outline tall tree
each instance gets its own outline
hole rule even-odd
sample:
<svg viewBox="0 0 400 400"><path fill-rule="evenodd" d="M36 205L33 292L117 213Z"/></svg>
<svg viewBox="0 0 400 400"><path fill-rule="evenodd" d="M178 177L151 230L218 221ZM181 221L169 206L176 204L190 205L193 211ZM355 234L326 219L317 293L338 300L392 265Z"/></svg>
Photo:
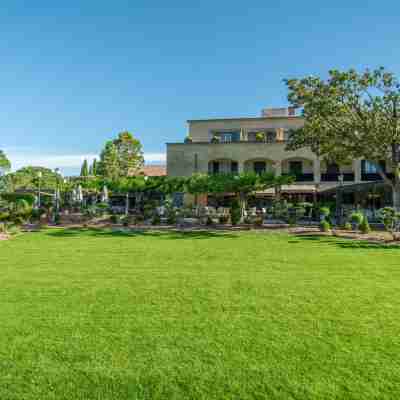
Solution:
<svg viewBox="0 0 400 400"><path fill-rule="evenodd" d="M11 168L11 164L4 151L0 150L0 176L1 176Z"/></svg>
<svg viewBox="0 0 400 400"><path fill-rule="evenodd" d="M114 145L113 141L108 141L105 146L100 155L99 172L103 177L109 180L116 180L121 177L117 147Z"/></svg>
<svg viewBox="0 0 400 400"><path fill-rule="evenodd" d="M130 133L126 131L118 134L118 137L112 141L107 142L101 154L99 166L99 172L104 176L108 178L118 178L131 176L141 169L144 163L144 159L143 155L142 146L139 140Z"/></svg>
<svg viewBox="0 0 400 400"><path fill-rule="evenodd" d="M311 76L300 79L289 79L285 81L289 90L288 99L293 106L301 108L305 120L304 127L292 132L287 147L289 151L304 147L308 147L319 156L338 163L345 163L357 159L364 159L374 163L378 172L384 181L391 186L393 194L393 204L396 209L400 209L400 84L394 75L381 68L372 71L368 70L360 74L354 70L345 71L331 70L327 79ZM382 159L391 169L393 175L389 175L381 166Z"/></svg>
<svg viewBox="0 0 400 400"><path fill-rule="evenodd" d="M91 166L92 170L92 172L91 170L93 176L97 176L97 160L98 159L94 158Z"/></svg>
<svg viewBox="0 0 400 400"><path fill-rule="evenodd" d="M86 158L83 162L82 167L81 165L81 169L80 176L83 177L87 177L89 175L88 162Z"/></svg>

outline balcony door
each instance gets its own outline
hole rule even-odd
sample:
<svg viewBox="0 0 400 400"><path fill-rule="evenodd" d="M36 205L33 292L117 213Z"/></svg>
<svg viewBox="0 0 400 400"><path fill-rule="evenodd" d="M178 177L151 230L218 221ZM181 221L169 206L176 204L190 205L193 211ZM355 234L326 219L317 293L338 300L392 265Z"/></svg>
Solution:
<svg viewBox="0 0 400 400"><path fill-rule="evenodd" d="M254 171L256 174L260 175L266 172L266 162L262 161L255 161L253 165Z"/></svg>
<svg viewBox="0 0 400 400"><path fill-rule="evenodd" d="M289 172L291 175L298 176L303 174L303 165L302 161L290 161L289 164Z"/></svg>

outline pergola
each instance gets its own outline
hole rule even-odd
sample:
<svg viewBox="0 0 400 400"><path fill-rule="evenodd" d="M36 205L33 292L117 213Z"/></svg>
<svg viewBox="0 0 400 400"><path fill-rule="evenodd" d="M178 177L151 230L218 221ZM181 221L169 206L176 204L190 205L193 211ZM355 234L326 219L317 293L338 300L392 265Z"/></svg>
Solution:
<svg viewBox="0 0 400 400"><path fill-rule="evenodd" d="M383 181L375 181L371 182L364 182L351 184L341 185L323 190L318 191L321 199L334 198L336 202L336 215L340 220L343 215L343 209L346 205L355 208L367 209L371 211L373 216L375 216L377 210L382 207L391 205L392 201L391 191L391 187Z"/></svg>

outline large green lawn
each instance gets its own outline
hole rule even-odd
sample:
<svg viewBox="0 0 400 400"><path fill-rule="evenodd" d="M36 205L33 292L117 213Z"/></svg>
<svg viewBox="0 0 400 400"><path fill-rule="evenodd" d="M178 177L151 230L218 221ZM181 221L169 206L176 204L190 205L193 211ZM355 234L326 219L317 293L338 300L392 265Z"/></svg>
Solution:
<svg viewBox="0 0 400 400"><path fill-rule="evenodd" d="M75 231L53 230L19 236L13 240L0 243L0 399L72 399L340 399L395 399L400 397L400 249L361 245L335 239L301 238L286 235L257 233L227 234L198 233L190 234L166 233L129 234L95 231Z"/></svg>

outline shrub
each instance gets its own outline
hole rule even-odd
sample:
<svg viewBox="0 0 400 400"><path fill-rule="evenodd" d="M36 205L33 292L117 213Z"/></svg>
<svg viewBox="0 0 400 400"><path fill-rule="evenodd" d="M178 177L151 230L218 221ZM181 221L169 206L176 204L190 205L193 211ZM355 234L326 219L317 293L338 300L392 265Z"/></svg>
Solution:
<svg viewBox="0 0 400 400"><path fill-rule="evenodd" d="M321 207L319 210L321 218L321 219L325 220L330 216L331 212L329 207Z"/></svg>
<svg viewBox="0 0 400 400"><path fill-rule="evenodd" d="M323 219L320 224L320 230L323 232L329 232L331 228L331 226L329 222L324 219Z"/></svg>
<svg viewBox="0 0 400 400"><path fill-rule="evenodd" d="M254 221L254 225L258 227L261 227L263 224L263 218L261 216L257 216Z"/></svg>
<svg viewBox="0 0 400 400"><path fill-rule="evenodd" d="M151 225L160 225L161 221L161 219L159 215L157 214L155 214L152 219L151 223L153 224Z"/></svg>
<svg viewBox="0 0 400 400"><path fill-rule="evenodd" d="M168 213L167 218L167 223L171 225L172 225L176 224L177 220L176 213L174 210L172 210Z"/></svg>
<svg viewBox="0 0 400 400"><path fill-rule="evenodd" d="M211 216L207 216L206 223L207 226L210 226L214 224L213 220L212 220Z"/></svg>
<svg viewBox="0 0 400 400"><path fill-rule="evenodd" d="M288 210L288 214L287 221L289 225L293 226L297 225L299 219L303 218L306 212L306 209L303 203L298 203L292 207Z"/></svg>
<svg viewBox="0 0 400 400"><path fill-rule="evenodd" d="M7 211L0 211L0 222L4 222L8 221L9 217L10 217L10 213Z"/></svg>
<svg viewBox="0 0 400 400"><path fill-rule="evenodd" d="M241 211L239 203L237 200L234 200L231 205L231 213L230 211L231 217L231 221L232 225L236 225L240 222L241 216Z"/></svg>
<svg viewBox="0 0 400 400"><path fill-rule="evenodd" d="M97 207L94 205L89 205L84 211L84 215L88 217L89 218L95 218L97 216L98 212Z"/></svg>
<svg viewBox="0 0 400 400"><path fill-rule="evenodd" d="M229 215L221 215L219 218L219 223L222 224L227 224L229 221Z"/></svg>
<svg viewBox="0 0 400 400"><path fill-rule="evenodd" d="M283 219L287 219L289 215L289 207L291 207L291 205L284 200L282 201L274 201L272 207L272 214L273 218Z"/></svg>
<svg viewBox="0 0 400 400"><path fill-rule="evenodd" d="M114 214L110 216L110 219L111 223L116 224L118 224L120 221L120 217L121 216Z"/></svg>
<svg viewBox="0 0 400 400"><path fill-rule="evenodd" d="M350 231L352 230L352 226L350 222L346 222L343 228L344 228L344 230Z"/></svg>
<svg viewBox="0 0 400 400"><path fill-rule="evenodd" d="M385 225L385 229L392 235L394 241L395 240L399 240L400 238L398 234L398 232L400 228L400 213L395 210L394 208L390 207L385 207L379 211L380 218L384 224Z"/></svg>
<svg viewBox="0 0 400 400"><path fill-rule="evenodd" d="M287 222L291 227L296 226L297 222L297 219L295 215L294 214L290 214L288 218L287 217Z"/></svg>
<svg viewBox="0 0 400 400"><path fill-rule="evenodd" d="M368 219L365 215L359 227L361 233L366 234L371 232L371 229L369 224Z"/></svg>
<svg viewBox="0 0 400 400"><path fill-rule="evenodd" d="M110 208L109 205L107 203L101 202L101 203L96 204L97 212L99 215L104 215L108 213Z"/></svg>
<svg viewBox="0 0 400 400"><path fill-rule="evenodd" d="M20 233L21 231L20 227L16 225L12 224L6 226L6 232L10 235L16 235Z"/></svg>
<svg viewBox="0 0 400 400"><path fill-rule="evenodd" d="M122 224L124 227L128 227L130 222L130 220L129 216L124 216L119 220L123 223Z"/></svg>
<svg viewBox="0 0 400 400"><path fill-rule="evenodd" d="M46 210L43 208L35 208L37 209L33 209L31 215L31 220L36 221L40 221L42 217L42 216L46 214Z"/></svg>
<svg viewBox="0 0 400 400"><path fill-rule="evenodd" d="M358 229L361 223L363 222L364 218L363 214L360 212L353 212L350 217L351 221L355 228L356 229Z"/></svg>
<svg viewBox="0 0 400 400"><path fill-rule="evenodd" d="M132 216L132 217L133 222L131 223L136 224L142 224L144 221L144 216L142 214L138 214L134 216Z"/></svg>

